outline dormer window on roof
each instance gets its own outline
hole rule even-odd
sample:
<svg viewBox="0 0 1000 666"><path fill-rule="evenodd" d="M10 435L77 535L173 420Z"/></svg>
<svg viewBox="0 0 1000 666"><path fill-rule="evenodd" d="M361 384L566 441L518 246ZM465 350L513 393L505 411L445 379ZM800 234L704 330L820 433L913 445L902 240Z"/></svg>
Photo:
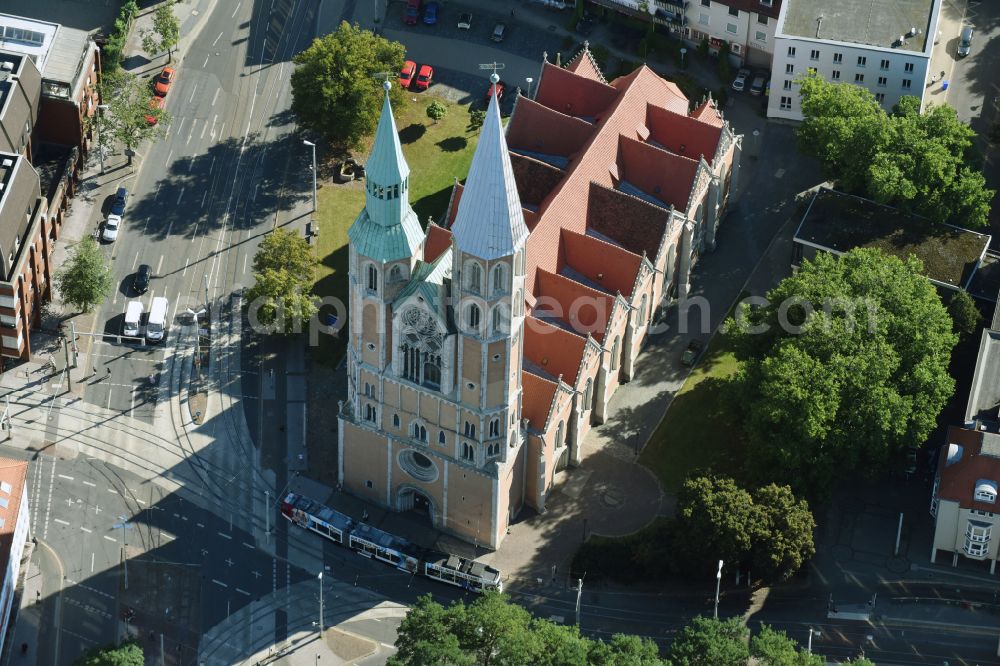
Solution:
<svg viewBox="0 0 1000 666"><path fill-rule="evenodd" d="M998 490L997 482L991 480L981 479L977 481L975 488L975 500L992 503L996 503Z"/></svg>

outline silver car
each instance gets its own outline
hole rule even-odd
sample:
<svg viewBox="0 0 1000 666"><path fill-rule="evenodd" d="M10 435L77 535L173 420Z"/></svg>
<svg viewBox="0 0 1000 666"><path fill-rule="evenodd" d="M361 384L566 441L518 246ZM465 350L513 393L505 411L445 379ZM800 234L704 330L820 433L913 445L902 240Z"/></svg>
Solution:
<svg viewBox="0 0 1000 666"><path fill-rule="evenodd" d="M957 50L957 56L962 57L969 55L974 31L972 26L964 26L960 34L960 41Z"/></svg>

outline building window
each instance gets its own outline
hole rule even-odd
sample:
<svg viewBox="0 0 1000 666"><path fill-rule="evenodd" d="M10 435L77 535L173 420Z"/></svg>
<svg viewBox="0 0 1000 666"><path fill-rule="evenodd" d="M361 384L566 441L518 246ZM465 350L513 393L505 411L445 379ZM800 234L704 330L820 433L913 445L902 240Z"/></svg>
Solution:
<svg viewBox="0 0 1000 666"><path fill-rule="evenodd" d="M796 48L791 46L787 48L787 56L790 57L795 57L796 53Z"/></svg>
<svg viewBox="0 0 1000 666"><path fill-rule="evenodd" d="M887 84L887 77L881 76L878 79L877 85L880 87L885 87Z"/></svg>
<svg viewBox="0 0 1000 666"><path fill-rule="evenodd" d="M863 83L864 81L864 74L862 73L856 73L855 76L854 82L857 83Z"/></svg>
<svg viewBox="0 0 1000 666"><path fill-rule="evenodd" d="M393 414L393 426L397 429L400 425L400 419L398 414Z"/></svg>
<svg viewBox="0 0 1000 666"><path fill-rule="evenodd" d="M701 6L708 7L710 7L711 3L710 0L701 0Z"/></svg>
<svg viewBox="0 0 1000 666"><path fill-rule="evenodd" d="M438 441L441 446L446 445L446 436L444 432L445 431L440 431L439 434Z"/></svg>
<svg viewBox="0 0 1000 666"><path fill-rule="evenodd" d="M489 437L494 438L499 437L500 420L499 418L495 418L490 421L489 426Z"/></svg>
<svg viewBox="0 0 1000 666"><path fill-rule="evenodd" d="M768 17L765 15L761 14L757 14L757 21L759 24L766 25L768 24Z"/></svg>
<svg viewBox="0 0 1000 666"><path fill-rule="evenodd" d="M506 315L506 308L505 304L501 303L495 306L492 311L492 320L491 325L493 335L499 335L505 333L508 327L508 323Z"/></svg>
<svg viewBox="0 0 1000 666"><path fill-rule="evenodd" d="M737 24L732 23L728 23L727 26L727 32L731 33L732 34L737 34L738 29Z"/></svg>
<svg viewBox="0 0 1000 666"><path fill-rule="evenodd" d="M783 89L786 90L791 90L792 88L792 81L787 79L783 81Z"/></svg>
<svg viewBox="0 0 1000 666"><path fill-rule="evenodd" d="M462 458L467 461L474 462L475 456L474 448L472 445L463 442L462 447Z"/></svg>
<svg viewBox="0 0 1000 666"><path fill-rule="evenodd" d="M794 72L794 65L791 63L787 63L785 73L788 74L793 74Z"/></svg>
<svg viewBox="0 0 1000 666"><path fill-rule="evenodd" d="M640 305L638 316L638 327L641 328L645 326L647 322L647 296L643 295Z"/></svg>
<svg viewBox="0 0 1000 666"><path fill-rule="evenodd" d="M554 444L557 448L565 444L564 437L564 422L560 421L557 427Z"/></svg>
<svg viewBox="0 0 1000 666"><path fill-rule="evenodd" d="M523 312L524 299L523 298L522 293L519 289L515 294L513 306L514 310L514 316L522 316Z"/></svg>
<svg viewBox="0 0 1000 666"><path fill-rule="evenodd" d="M755 40L758 42L766 42L766 33L762 31L756 31L755 36Z"/></svg>
<svg viewBox="0 0 1000 666"><path fill-rule="evenodd" d="M495 458L500 455L501 447L501 443L498 442L487 445L487 458Z"/></svg>
<svg viewBox="0 0 1000 666"><path fill-rule="evenodd" d="M427 432L425 426L418 422L414 422L412 426L412 436L413 438L425 443L427 442Z"/></svg>
<svg viewBox="0 0 1000 666"><path fill-rule="evenodd" d="M985 522L970 520L967 525L966 536L964 547L965 552L970 555L976 557L982 557L987 554L991 535L991 524Z"/></svg>
<svg viewBox="0 0 1000 666"><path fill-rule="evenodd" d="M402 280L402 271L399 265L394 265L390 270L389 281L393 283L398 282Z"/></svg>
<svg viewBox="0 0 1000 666"><path fill-rule="evenodd" d="M820 51L815 49L813 49L810 53L810 60L811 60L815 61L819 59L820 55Z"/></svg>
<svg viewBox="0 0 1000 666"><path fill-rule="evenodd" d="M901 85L902 89L907 90L911 89L912 81L911 79L903 79Z"/></svg>
<svg viewBox="0 0 1000 666"><path fill-rule="evenodd" d="M880 92L875 94L876 101L880 104L884 103L885 98L885 94Z"/></svg>
<svg viewBox="0 0 1000 666"><path fill-rule="evenodd" d="M467 265L466 280L466 289L471 292L478 294L481 293L482 277L482 270L479 264L475 263L470 263Z"/></svg>
<svg viewBox="0 0 1000 666"><path fill-rule="evenodd" d="M424 363L424 370L423 385L436 389L440 387L441 380L440 357L435 357L436 360L429 360Z"/></svg>
<svg viewBox="0 0 1000 666"><path fill-rule="evenodd" d="M365 404L364 419L369 422L374 423L376 420L376 412L375 407L369 404Z"/></svg>
<svg viewBox="0 0 1000 666"><path fill-rule="evenodd" d="M831 80L836 81L840 80L841 76L841 72L838 70L832 70L831 75Z"/></svg>
<svg viewBox="0 0 1000 666"><path fill-rule="evenodd" d="M729 16L730 15L735 17L739 17L739 12L738 8L735 8L731 6L728 9Z"/></svg>
<svg viewBox="0 0 1000 666"><path fill-rule="evenodd" d="M857 66L860 67L866 67L867 59L865 56L859 56L857 59Z"/></svg>
<svg viewBox="0 0 1000 666"><path fill-rule="evenodd" d="M836 64L841 64L843 61L843 54L841 53L834 53L833 56L833 63Z"/></svg>
<svg viewBox="0 0 1000 666"><path fill-rule="evenodd" d="M367 268L367 290L372 293L377 293L378 289L378 271L374 265L369 264Z"/></svg>
<svg viewBox="0 0 1000 666"><path fill-rule="evenodd" d="M890 61L887 59L882 59L880 62L880 69L884 71L884 70L888 70L890 66Z"/></svg>
<svg viewBox="0 0 1000 666"><path fill-rule="evenodd" d="M583 400L582 411L587 411L591 409L593 398L593 380L588 378L583 395Z"/></svg>
<svg viewBox="0 0 1000 666"><path fill-rule="evenodd" d="M492 280L492 294L499 294L507 292L504 266L501 264L495 266L492 270L493 279Z"/></svg>
<svg viewBox="0 0 1000 666"><path fill-rule="evenodd" d="M707 26L710 24L709 14L705 13L699 13L699 18L698 20L699 24Z"/></svg>
<svg viewBox="0 0 1000 666"><path fill-rule="evenodd" d="M792 105L792 98L790 97L782 96L780 99L780 109L785 110L790 110Z"/></svg>
<svg viewBox="0 0 1000 666"><path fill-rule="evenodd" d="M468 327L474 331L478 331L480 324L481 313L479 307L472 303L467 310L467 321Z"/></svg>
<svg viewBox="0 0 1000 666"><path fill-rule="evenodd" d="M766 7L772 7L773 1L774 0L760 0L761 4L762 5Z"/></svg>
<svg viewBox="0 0 1000 666"><path fill-rule="evenodd" d="M466 437L472 438L476 438L476 424L465 420L464 425L464 433Z"/></svg>
<svg viewBox="0 0 1000 666"><path fill-rule="evenodd" d="M620 354L620 337L616 337L613 344L611 351L610 366L610 371L615 371L618 366L618 358Z"/></svg>
<svg viewBox="0 0 1000 666"><path fill-rule="evenodd" d="M914 69L914 64L912 63L905 63L904 66L904 72L907 73L913 73Z"/></svg>
<svg viewBox="0 0 1000 666"><path fill-rule="evenodd" d="M981 501L991 503L996 503L997 497L997 483L987 480L978 480L976 486L974 497L976 501Z"/></svg>

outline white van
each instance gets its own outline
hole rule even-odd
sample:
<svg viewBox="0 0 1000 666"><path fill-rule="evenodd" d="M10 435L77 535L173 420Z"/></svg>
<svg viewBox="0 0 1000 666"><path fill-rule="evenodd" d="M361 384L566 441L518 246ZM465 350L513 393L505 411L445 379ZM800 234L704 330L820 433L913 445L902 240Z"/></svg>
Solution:
<svg viewBox="0 0 1000 666"><path fill-rule="evenodd" d="M141 320L144 309L141 301L129 301L126 307L123 331L123 336L138 337L140 333Z"/></svg>
<svg viewBox="0 0 1000 666"><path fill-rule="evenodd" d="M168 300L163 297L154 297L152 301L146 328L146 339L151 342L158 342L162 341L165 335L167 325L166 321L168 306Z"/></svg>

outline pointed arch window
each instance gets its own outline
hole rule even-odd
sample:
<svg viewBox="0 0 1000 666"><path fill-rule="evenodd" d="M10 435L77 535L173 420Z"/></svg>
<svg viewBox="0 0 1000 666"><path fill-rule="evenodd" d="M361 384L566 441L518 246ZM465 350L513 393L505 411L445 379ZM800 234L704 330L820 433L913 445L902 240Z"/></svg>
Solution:
<svg viewBox="0 0 1000 666"><path fill-rule="evenodd" d="M583 396L583 400L582 411L586 411L590 410L593 398L593 383L592 379L588 379L586 385L585 390Z"/></svg>
<svg viewBox="0 0 1000 666"><path fill-rule="evenodd" d="M394 186L393 184L393 189L392 198L395 199L399 198L400 193L399 186L400 185L396 184Z"/></svg>
<svg viewBox="0 0 1000 666"><path fill-rule="evenodd" d="M402 280L402 268L398 265L394 265L390 270L389 281L393 283L398 282Z"/></svg>
<svg viewBox="0 0 1000 666"><path fill-rule="evenodd" d="M464 426L464 432L466 437L472 438L476 438L476 424L469 421L465 421Z"/></svg>
<svg viewBox="0 0 1000 666"><path fill-rule="evenodd" d="M508 328L508 319L506 315L505 305L503 303L499 303L492 309L492 318L491 327L493 335L499 335L505 333Z"/></svg>
<svg viewBox="0 0 1000 666"><path fill-rule="evenodd" d="M439 434L438 440L439 444L443 446L444 445L446 444L446 436L444 432L445 431L440 431Z"/></svg>
<svg viewBox="0 0 1000 666"><path fill-rule="evenodd" d="M487 450L487 458L494 458L499 457L501 450L501 442L495 442L488 445Z"/></svg>
<svg viewBox="0 0 1000 666"><path fill-rule="evenodd" d="M555 439L554 443L557 448L564 445L564 422L560 421L557 427L556 432Z"/></svg>
<svg viewBox="0 0 1000 666"><path fill-rule="evenodd" d="M376 420L376 410L374 406L370 404L365 404L364 419L369 422L374 423Z"/></svg>
<svg viewBox="0 0 1000 666"><path fill-rule="evenodd" d="M414 422L412 425L412 437L417 440L426 443L427 441L427 434L426 427L422 424L418 422Z"/></svg>
<svg viewBox="0 0 1000 666"><path fill-rule="evenodd" d="M471 462L475 462L475 451L473 446L467 443L462 443L462 453L461 457L465 460Z"/></svg>
<svg viewBox="0 0 1000 666"><path fill-rule="evenodd" d="M499 264L492 269L492 294L495 295L505 293L507 290L505 265Z"/></svg>
<svg viewBox="0 0 1000 666"><path fill-rule="evenodd" d="M480 326L481 314L480 308L475 304L471 304L467 310L467 324L470 329L475 332L478 332Z"/></svg>
<svg viewBox="0 0 1000 666"><path fill-rule="evenodd" d="M374 293L378 293L378 269L372 264L367 265L366 282L366 286L369 292Z"/></svg>
<svg viewBox="0 0 1000 666"><path fill-rule="evenodd" d="M500 436L500 418L495 418L490 421L489 426L489 438L495 438Z"/></svg>
<svg viewBox="0 0 1000 666"><path fill-rule="evenodd" d="M466 287L467 291L478 294L482 293L482 267L477 263L471 262L467 265L466 276Z"/></svg>
<svg viewBox="0 0 1000 666"><path fill-rule="evenodd" d="M525 263L524 250L522 247L515 256L515 274L519 276L523 276L525 272Z"/></svg>
<svg viewBox="0 0 1000 666"><path fill-rule="evenodd" d="M424 374L424 385L434 388L439 388L441 381L441 369L438 362L429 361L425 361L423 370Z"/></svg>
<svg viewBox="0 0 1000 666"><path fill-rule="evenodd" d="M393 427L398 428L399 428L400 424L400 419L398 414L393 414Z"/></svg>
<svg viewBox="0 0 1000 666"><path fill-rule="evenodd" d="M647 307L647 296L644 294L641 300L640 305L638 316L637 327L640 328L644 327L646 325Z"/></svg>
<svg viewBox="0 0 1000 666"><path fill-rule="evenodd" d="M620 354L620 337L616 337L613 344L611 351L610 370L615 371L618 367L618 358Z"/></svg>
<svg viewBox="0 0 1000 666"><path fill-rule="evenodd" d="M399 347L401 358L402 377L407 380L436 390L440 390L442 361L441 349L443 344L443 337L434 318L428 313L416 307L410 307L401 314L401 343Z"/></svg>

